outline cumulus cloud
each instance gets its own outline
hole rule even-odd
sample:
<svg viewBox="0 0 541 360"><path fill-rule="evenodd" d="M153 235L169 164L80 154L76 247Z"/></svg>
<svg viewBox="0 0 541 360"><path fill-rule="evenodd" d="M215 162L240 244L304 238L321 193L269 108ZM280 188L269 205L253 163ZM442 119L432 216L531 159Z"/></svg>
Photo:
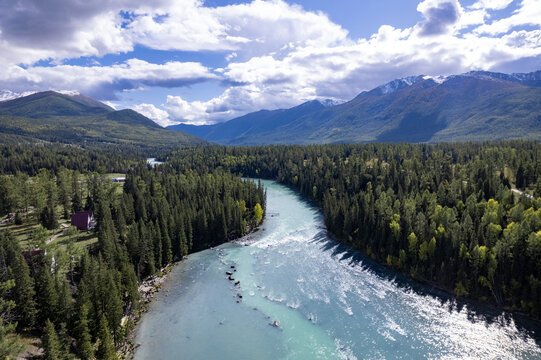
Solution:
<svg viewBox="0 0 541 360"><path fill-rule="evenodd" d="M509 17L493 21L492 23L482 25L474 30L476 34L487 34L492 36L506 33L516 27L527 25L541 27L541 6L538 0L522 0L519 8Z"/></svg>
<svg viewBox="0 0 541 360"><path fill-rule="evenodd" d="M133 111L134 110L151 119L160 125L164 127L173 124L170 120L168 112L164 110L158 108L152 104L140 104L133 107Z"/></svg>
<svg viewBox="0 0 541 360"><path fill-rule="evenodd" d="M77 90L82 93L101 99L115 99L118 91L133 89L137 89L143 86L176 87L184 86L219 78L202 64L191 62L168 62L164 64L154 64L138 59L131 59L121 64L106 66L84 66L62 65L50 67L32 67L26 68L16 65L9 66L4 72L0 73L0 88L10 89L17 92L21 92L30 89L36 91L55 89Z"/></svg>
<svg viewBox="0 0 541 360"><path fill-rule="evenodd" d="M419 24L420 30L419 34L423 36L440 35L446 33L451 25L455 24L459 18L459 8L460 6L456 0L443 1L437 0L425 0L418 5L417 10L422 13L425 18L425 20Z"/></svg>
<svg viewBox="0 0 541 360"><path fill-rule="evenodd" d="M76 1L54 0L47 1L35 0L20 0L15 3L9 0L0 0L0 7L11 11L0 11L0 63L23 63L28 65L42 59L52 59L57 62L66 59L83 56L100 56L131 51L136 44L160 50L201 51L229 51L242 50L246 53L257 55L278 50L286 44L300 45L313 43L330 44L345 40L347 36L347 31L330 21L325 14L304 11L301 7L288 4L281 0L268 1L256 0L250 3L211 8L205 7L201 0L116 0Z"/></svg>
<svg viewBox="0 0 541 360"><path fill-rule="evenodd" d="M208 101L187 101L179 96L167 96L166 102L163 106L169 114L172 121L176 123L180 122L201 125L223 121L248 112L253 110L257 105L262 106L267 106L269 102L265 101L265 94L262 94L255 86L245 86L243 87L233 87L228 89L221 95Z"/></svg>

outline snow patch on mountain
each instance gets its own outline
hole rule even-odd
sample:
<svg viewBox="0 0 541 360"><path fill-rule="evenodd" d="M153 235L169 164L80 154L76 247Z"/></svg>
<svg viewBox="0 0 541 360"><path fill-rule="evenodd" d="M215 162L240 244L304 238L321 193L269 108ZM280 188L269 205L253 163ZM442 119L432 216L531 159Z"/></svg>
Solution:
<svg viewBox="0 0 541 360"><path fill-rule="evenodd" d="M438 84L441 84L445 82L448 78L447 76L423 76L423 79L426 80L431 80Z"/></svg>
<svg viewBox="0 0 541 360"><path fill-rule="evenodd" d="M320 104L324 106L325 107L332 107L338 105L339 105L345 102L344 100L332 99L321 99L323 100L318 100Z"/></svg>
<svg viewBox="0 0 541 360"><path fill-rule="evenodd" d="M392 81L377 88L383 95L387 95L395 92L403 88L408 87L420 81L424 80L424 75L419 75L417 76L411 76L398 79Z"/></svg>

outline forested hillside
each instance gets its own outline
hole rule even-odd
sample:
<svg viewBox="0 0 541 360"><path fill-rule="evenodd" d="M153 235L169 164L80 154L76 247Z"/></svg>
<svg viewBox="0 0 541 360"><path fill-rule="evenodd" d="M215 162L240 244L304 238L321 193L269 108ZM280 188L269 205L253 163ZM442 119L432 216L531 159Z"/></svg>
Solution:
<svg viewBox="0 0 541 360"><path fill-rule="evenodd" d="M130 109L116 111L110 107L94 99L81 95L68 95L50 91L46 91L7 101L0 101L0 142L4 144L17 145L23 143L49 143L76 144L82 146L90 145L111 148L116 147L121 148L129 147L150 153L164 148L171 149L181 146L189 146L205 144L204 140L183 132L176 132L165 129L146 117Z"/></svg>
<svg viewBox="0 0 541 360"><path fill-rule="evenodd" d="M76 170L80 172L91 172L112 173L123 172L131 166L141 161L145 157L144 150L126 146L121 147L109 146L94 147L90 146L85 148L70 145L52 144L47 145L43 144L39 146L17 145L0 145L0 174L9 174L14 175L18 172L32 176L37 174L40 169L47 169L55 173L64 168L70 170Z"/></svg>
<svg viewBox="0 0 541 360"><path fill-rule="evenodd" d="M511 191L513 187L541 197L541 144L534 142L506 142L500 143L452 144L432 145L386 144L306 146L228 147L210 147L193 150L178 150L166 160L179 171L194 169L202 174L217 167L247 176L271 178L294 187L317 202L323 209L328 230L338 238L379 261L408 274L412 277L452 291L458 296L467 296L492 302L504 307L520 309L536 318L541 317L541 200L529 195L520 195Z"/></svg>
<svg viewBox="0 0 541 360"><path fill-rule="evenodd" d="M83 359L115 359L117 350L133 327L135 319L141 311L138 287L140 281L161 271L164 266L192 252L214 246L243 235L255 227L264 217L265 195L262 186L222 171L213 171L204 174L191 171L178 172L166 166L153 168L139 160L127 174L124 186L119 186L103 173L77 171L95 165L99 168L116 168L130 163L130 159L117 159L76 153L79 157L75 163L65 163L60 149L26 149L22 156L9 155L10 162L2 164L2 170L7 172L20 171L13 175L0 175L0 345L0 358L17 355L24 347L14 331L27 337L40 336L45 359L68 359L76 357ZM70 214L83 209L93 211L98 222L94 234L74 229L57 230ZM40 169L35 176L35 167L25 164L34 151L41 155L35 166L51 166L55 171ZM74 170L55 167L72 165ZM4 152L14 150L4 147Z"/></svg>

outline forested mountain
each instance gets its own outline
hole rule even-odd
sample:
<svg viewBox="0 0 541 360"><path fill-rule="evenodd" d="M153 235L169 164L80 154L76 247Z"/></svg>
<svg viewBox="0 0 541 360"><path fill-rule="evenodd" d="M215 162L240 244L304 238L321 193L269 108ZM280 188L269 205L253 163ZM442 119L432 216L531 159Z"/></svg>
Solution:
<svg viewBox="0 0 541 360"><path fill-rule="evenodd" d="M0 102L0 140L6 144L30 143L38 141L78 144L111 144L137 147L141 148L164 147L171 148L181 146L202 144L206 141L184 132L174 132L163 128L144 116L132 110L128 109L117 111L98 101L82 95L68 95L47 91L8 101Z"/></svg>
<svg viewBox="0 0 541 360"><path fill-rule="evenodd" d="M316 106L308 113L297 111L299 107L286 110L264 111L249 114L225 123L202 127L181 125L175 127L217 143L229 145L302 144L364 142L415 142L474 141L513 139L541 139L541 71L527 74L506 74L486 72L472 72L461 75L435 78L424 76L418 76L398 79L367 92L363 92L349 102L331 107Z"/></svg>
<svg viewBox="0 0 541 360"><path fill-rule="evenodd" d="M541 145L537 142L506 142L502 143L475 143L431 145L385 144L243 147L206 147L194 150L181 150L173 153L166 161L180 171L196 170L202 174L217 167L245 175L275 179L299 190L322 206L327 229L339 239L377 260L420 280L445 288L459 296L469 296L506 307L519 309L537 318L541 318L541 197L541 189ZM530 195L519 195L510 190L514 187L529 191Z"/></svg>

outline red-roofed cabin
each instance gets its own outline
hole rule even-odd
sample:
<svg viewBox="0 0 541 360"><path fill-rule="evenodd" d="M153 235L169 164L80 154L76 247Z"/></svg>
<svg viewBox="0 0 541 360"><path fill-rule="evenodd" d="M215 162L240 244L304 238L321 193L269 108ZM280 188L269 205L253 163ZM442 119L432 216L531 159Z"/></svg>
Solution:
<svg viewBox="0 0 541 360"><path fill-rule="evenodd" d="M77 227L77 229L82 230L91 230L94 228L95 224L94 216L92 211L81 211L71 215L71 225Z"/></svg>

